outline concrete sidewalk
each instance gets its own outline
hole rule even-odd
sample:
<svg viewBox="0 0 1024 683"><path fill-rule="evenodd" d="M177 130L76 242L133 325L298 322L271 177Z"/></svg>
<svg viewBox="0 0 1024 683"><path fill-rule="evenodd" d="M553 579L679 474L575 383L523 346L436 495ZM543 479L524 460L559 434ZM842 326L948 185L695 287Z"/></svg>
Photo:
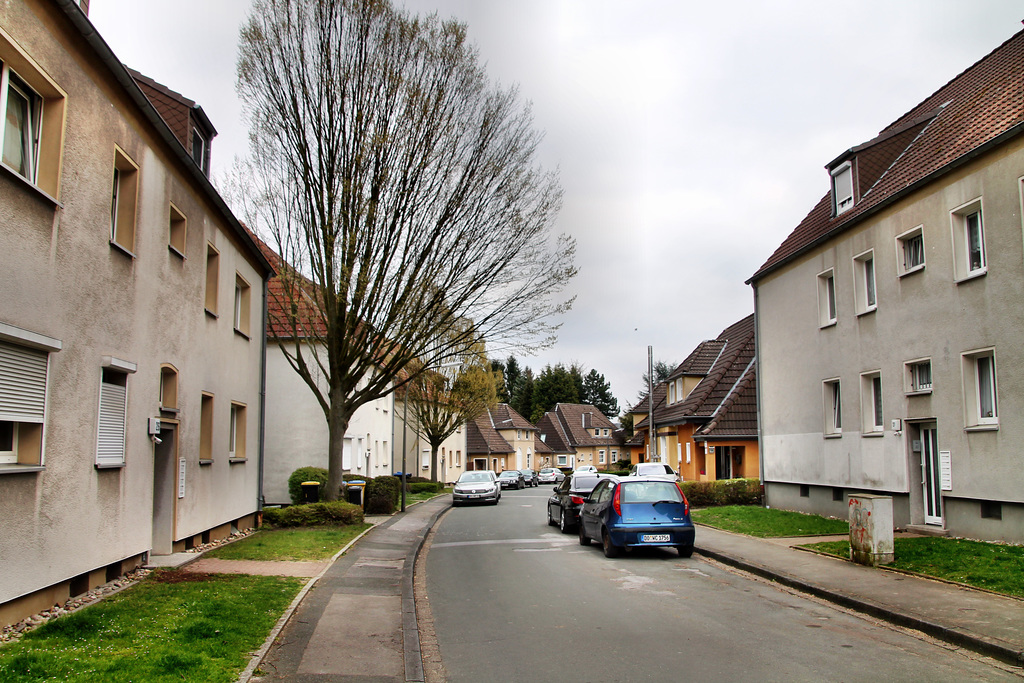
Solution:
<svg viewBox="0 0 1024 683"><path fill-rule="evenodd" d="M821 539L788 539L790 543L778 543L779 539L765 540L698 526L696 540L696 553L863 613L906 627L921 631L933 637L992 657L1017 666L1024 666L1024 601L953 584L882 569L876 569L797 549L790 545L814 542Z"/></svg>
<svg viewBox="0 0 1024 683"><path fill-rule="evenodd" d="M323 572L303 597L256 666L254 675L243 674L239 683L282 681L301 682L348 681L423 681L423 674L412 582L415 558L428 532L438 517L450 507L451 497L444 495L416 505L379 523Z"/></svg>

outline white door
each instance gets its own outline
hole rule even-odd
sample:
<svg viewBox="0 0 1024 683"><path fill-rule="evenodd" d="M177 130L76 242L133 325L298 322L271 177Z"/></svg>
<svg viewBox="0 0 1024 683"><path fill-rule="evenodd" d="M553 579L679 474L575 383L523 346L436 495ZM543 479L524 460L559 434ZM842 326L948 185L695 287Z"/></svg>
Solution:
<svg viewBox="0 0 1024 683"><path fill-rule="evenodd" d="M922 469L922 479L924 502L925 523L942 526L943 520L940 468L937 442L937 423L927 423L920 426Z"/></svg>

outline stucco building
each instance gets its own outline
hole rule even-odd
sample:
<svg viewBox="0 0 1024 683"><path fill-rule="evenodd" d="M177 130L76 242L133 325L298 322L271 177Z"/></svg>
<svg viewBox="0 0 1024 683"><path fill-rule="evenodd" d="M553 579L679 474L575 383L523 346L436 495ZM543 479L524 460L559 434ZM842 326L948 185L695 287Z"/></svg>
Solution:
<svg viewBox="0 0 1024 683"><path fill-rule="evenodd" d="M0 478L0 513L4 520L0 543L0 623L8 623L100 584L144 562L148 555L180 550L254 524L257 515L261 450L264 284L271 268L208 180L209 145L215 131L196 103L124 67L95 31L81 6L69 0L25 0L0 6L0 107L5 111L0 186ZM179 125L173 131L167 119L177 116Z"/></svg>
<svg viewBox="0 0 1024 683"><path fill-rule="evenodd" d="M624 449L622 434L609 419L594 406L587 404L568 404L558 403L552 411L546 412L538 422L542 441L552 449L554 456L553 466L573 468L584 465L592 465L600 470L613 469Z"/></svg>
<svg viewBox="0 0 1024 683"><path fill-rule="evenodd" d="M538 469L536 458L534 454L535 443L539 439L537 427L524 418L508 404L498 404L467 424L466 435L467 460L466 471L490 469L498 473L508 469Z"/></svg>
<svg viewBox="0 0 1024 683"><path fill-rule="evenodd" d="M761 442L767 502L771 506L844 516L849 492L868 492L893 496L896 525L977 538L1024 541L1024 469L1021 464L1024 424L1018 418L1024 408L1024 248L1022 214L1024 188L1024 33L1019 33L865 142L830 160L821 179L832 186L750 280L755 289L758 336Z"/></svg>

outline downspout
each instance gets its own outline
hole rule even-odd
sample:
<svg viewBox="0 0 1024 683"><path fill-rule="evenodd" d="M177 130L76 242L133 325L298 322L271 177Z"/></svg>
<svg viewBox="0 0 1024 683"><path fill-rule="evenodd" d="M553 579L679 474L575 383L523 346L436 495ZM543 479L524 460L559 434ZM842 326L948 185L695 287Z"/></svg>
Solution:
<svg viewBox="0 0 1024 683"><path fill-rule="evenodd" d="M762 505L766 508L770 507L768 503L764 475L765 442L763 437L762 420L762 382L763 376L760 369L760 360L762 356L762 348L761 343L758 289L756 283L751 283L754 295L755 321L755 343L754 366L757 379L756 404L757 426L759 457L759 477L762 489Z"/></svg>
<svg viewBox="0 0 1024 683"><path fill-rule="evenodd" d="M267 277L263 277L261 336L260 397L260 411L258 457L258 511L262 512L265 499L263 487L264 483L265 433L266 407L267 327L268 287Z"/></svg>

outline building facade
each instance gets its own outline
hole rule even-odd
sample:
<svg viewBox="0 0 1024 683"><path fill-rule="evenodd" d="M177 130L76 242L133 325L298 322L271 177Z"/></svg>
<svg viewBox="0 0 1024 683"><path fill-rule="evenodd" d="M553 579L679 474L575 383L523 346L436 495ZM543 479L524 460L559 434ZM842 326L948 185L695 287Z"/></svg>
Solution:
<svg viewBox="0 0 1024 683"><path fill-rule="evenodd" d="M1019 341L1024 325L1024 252L1022 213L1024 192L1024 35L1019 33L864 144L849 149L826 166L831 189L751 279L756 294L762 455L768 505L845 517L848 493L867 492L893 496L896 525L944 534L1021 542L1024 538L1024 474L1020 456L1024 425L1014 418L1024 407L1024 350Z"/></svg>
<svg viewBox="0 0 1024 683"><path fill-rule="evenodd" d="M0 578L0 623L8 623L96 586L144 562L148 556L180 550L254 524L257 518L261 446L264 283L272 269L207 179L207 167L194 159L192 125L177 136L163 117L170 110L149 99L134 76L112 54L77 3L64 0L27 0L0 6L0 106L5 111L0 186L0 406L0 513L5 518L0 550L5 570ZM206 117L195 104L183 104L186 122L200 124ZM207 157L213 127L204 129Z"/></svg>

